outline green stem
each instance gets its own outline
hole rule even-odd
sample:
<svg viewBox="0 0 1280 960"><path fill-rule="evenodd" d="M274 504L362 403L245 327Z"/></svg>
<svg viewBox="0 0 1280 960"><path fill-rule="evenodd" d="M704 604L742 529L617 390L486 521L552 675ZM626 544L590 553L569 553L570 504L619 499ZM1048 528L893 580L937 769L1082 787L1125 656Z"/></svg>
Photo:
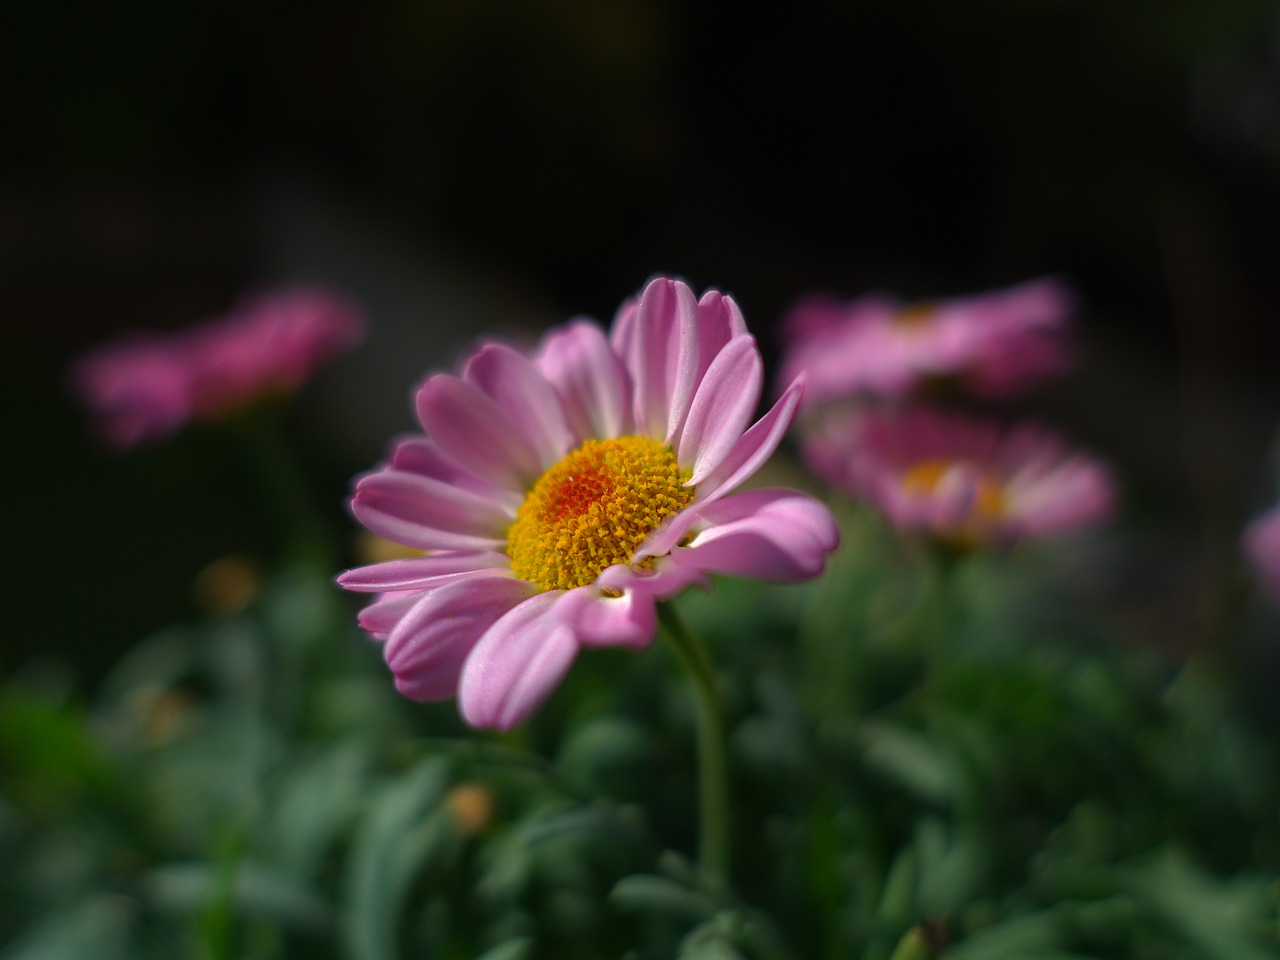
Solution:
<svg viewBox="0 0 1280 960"><path fill-rule="evenodd" d="M677 658L692 683L698 708L699 783L700 789L700 868L705 881L714 892L728 891L729 854L729 818L728 781L724 714L712 663L705 649L686 627L670 603L658 604L659 620Z"/></svg>

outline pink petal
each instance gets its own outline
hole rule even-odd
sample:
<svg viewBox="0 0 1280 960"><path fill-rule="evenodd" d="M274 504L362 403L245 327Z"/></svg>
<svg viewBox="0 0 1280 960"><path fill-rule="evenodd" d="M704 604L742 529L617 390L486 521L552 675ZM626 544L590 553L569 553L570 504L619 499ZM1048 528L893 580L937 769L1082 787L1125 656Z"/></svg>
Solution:
<svg viewBox="0 0 1280 960"><path fill-rule="evenodd" d="M615 353L629 365L635 346L636 317L639 305L639 295L629 298L620 306L611 325L609 333L609 342Z"/></svg>
<svg viewBox="0 0 1280 960"><path fill-rule="evenodd" d="M741 436L756 409L763 383L763 365L754 340L749 334L741 334L720 351L708 368L693 400L680 440L678 459L681 465L693 467L690 484L698 484L724 460Z"/></svg>
<svg viewBox="0 0 1280 960"><path fill-rule="evenodd" d="M418 548L440 550L487 550L501 546L510 519L499 506L479 495L431 478L396 470L385 470L363 476L359 481L351 505L355 517L373 532L399 543Z"/></svg>
<svg viewBox="0 0 1280 960"><path fill-rule="evenodd" d="M376 640L383 641L412 607L421 600L422 594L418 591L390 593L378 598L361 609L357 618L358 625Z"/></svg>
<svg viewBox="0 0 1280 960"><path fill-rule="evenodd" d="M656 606L652 595L634 590L627 590L617 597L603 595L597 584L572 590L561 603L559 611L571 624L580 644L585 647L609 647L613 646L648 647L656 632Z"/></svg>
<svg viewBox="0 0 1280 960"><path fill-rule="evenodd" d="M459 706L464 719L475 727L507 730L524 721L542 704L564 677L577 655L579 645L570 626L557 608L566 595L560 591L548 591L534 596L508 612L488 629L475 646L462 669L459 688Z"/></svg>
<svg viewBox="0 0 1280 960"><path fill-rule="evenodd" d="M458 552L434 554L428 557L401 559L368 565L348 570L337 578L337 582L345 589L355 592L382 593L403 590L419 590L447 578L456 578L483 572L510 571L510 560L505 554L494 552Z"/></svg>
<svg viewBox="0 0 1280 960"><path fill-rule="evenodd" d="M399 441L394 449L390 464L392 468L426 476L460 487L493 501L508 515L513 518L524 497L523 492L517 492L494 484L461 467L445 456L430 438L423 436L410 436Z"/></svg>
<svg viewBox="0 0 1280 960"><path fill-rule="evenodd" d="M1114 481L1109 470L1099 462L1082 455L1076 455L1054 466L1052 471L1036 481L1023 485L1018 477L1010 483L1007 492L1011 517L1027 533L1033 535L1049 535L1099 523L1109 519L1115 510L1117 495Z"/></svg>
<svg viewBox="0 0 1280 960"><path fill-rule="evenodd" d="M428 591L416 605L399 620L386 640L384 656L396 679L396 685L402 694L415 700L437 700L453 696L457 690L463 663L482 635L504 615L530 596L537 587L508 577L488 577L454 581Z"/></svg>
<svg viewBox="0 0 1280 960"><path fill-rule="evenodd" d="M513 423L511 414L476 386L449 375L439 374L428 379L419 390L416 399L416 409L423 427L447 458L483 478L511 490L522 490L541 473L541 462L536 448L521 434Z"/></svg>
<svg viewBox="0 0 1280 960"><path fill-rule="evenodd" d="M748 332L742 313L733 299L716 290L707 290L698 301L698 365L694 385L700 384L710 365L719 353L731 340Z"/></svg>
<svg viewBox="0 0 1280 960"><path fill-rule="evenodd" d="M644 434L668 442L677 435L687 413L695 387L698 358L697 327L697 302L688 286L678 281L659 278L650 282L641 295L628 354L623 355L635 384L635 417L638 430Z"/></svg>
<svg viewBox="0 0 1280 960"><path fill-rule="evenodd" d="M506 345L492 343L484 346L467 363L463 374L464 380L478 387L506 412L506 417L516 430L535 447L543 470L555 463L570 450L572 439L559 398L555 389L527 357Z"/></svg>
<svg viewBox="0 0 1280 960"><path fill-rule="evenodd" d="M537 362L543 373L559 392L569 424L580 441L590 438L612 438L630 433L632 429L630 400L632 395L631 380L621 360L599 328L589 321L577 321L550 334L545 341Z"/></svg>
<svg viewBox="0 0 1280 960"><path fill-rule="evenodd" d="M620 565L608 568L597 578L596 585L612 587L626 595L635 594L657 601L668 599L691 587L696 586L706 589L712 585L701 570L688 566L682 566L674 562L670 555L658 556L650 565L638 568Z"/></svg>
<svg viewBox="0 0 1280 960"><path fill-rule="evenodd" d="M1257 577L1273 596L1280 598L1280 508L1273 507L1265 513L1253 519L1247 526L1242 535L1243 547Z"/></svg>
<svg viewBox="0 0 1280 960"><path fill-rule="evenodd" d="M787 389L771 409L739 438L727 455L699 484L698 496L700 501L709 502L730 491L750 477L768 460L782 440L793 420L803 397L805 380L803 373Z"/></svg>
<svg viewBox="0 0 1280 960"><path fill-rule="evenodd" d="M701 514L700 523L707 525L686 548L676 548L673 557L679 564L705 571L767 580L788 581L811 578L822 572L827 557L839 545L839 534L831 513L824 505L806 494L784 489L762 489L728 496L708 506Z"/></svg>
<svg viewBox="0 0 1280 960"><path fill-rule="evenodd" d="M935 523L948 528L962 525L974 514L975 506L979 501L983 485L987 482L979 465L967 462L959 462L948 467L940 476L931 490L926 493L908 494L908 499L914 498L931 504L935 513Z"/></svg>

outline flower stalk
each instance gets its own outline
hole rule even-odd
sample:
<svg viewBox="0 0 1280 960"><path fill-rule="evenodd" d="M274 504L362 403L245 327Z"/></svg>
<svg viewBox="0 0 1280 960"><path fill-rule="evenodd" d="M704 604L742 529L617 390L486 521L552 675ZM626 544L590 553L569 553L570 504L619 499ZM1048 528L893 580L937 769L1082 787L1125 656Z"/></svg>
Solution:
<svg viewBox="0 0 1280 960"><path fill-rule="evenodd" d="M705 648L688 629L671 603L658 604L657 611L662 630L690 681L696 698L698 717L699 790L699 865L704 881L712 892L726 892L729 887L729 814L725 719L722 700L716 681L713 665Z"/></svg>

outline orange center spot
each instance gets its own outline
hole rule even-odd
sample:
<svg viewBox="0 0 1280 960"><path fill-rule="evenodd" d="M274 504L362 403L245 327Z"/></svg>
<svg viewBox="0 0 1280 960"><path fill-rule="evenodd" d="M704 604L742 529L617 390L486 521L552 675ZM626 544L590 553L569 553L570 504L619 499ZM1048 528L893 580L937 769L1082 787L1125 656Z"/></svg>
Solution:
<svg viewBox="0 0 1280 960"><path fill-rule="evenodd" d="M680 469L675 454L662 444L646 437L629 436L605 440L589 440L547 470L529 492L507 534L507 550L516 576L547 589L568 589L592 583L602 571L613 564L628 563L638 547L665 520L694 501L694 488L683 486L691 474Z"/></svg>

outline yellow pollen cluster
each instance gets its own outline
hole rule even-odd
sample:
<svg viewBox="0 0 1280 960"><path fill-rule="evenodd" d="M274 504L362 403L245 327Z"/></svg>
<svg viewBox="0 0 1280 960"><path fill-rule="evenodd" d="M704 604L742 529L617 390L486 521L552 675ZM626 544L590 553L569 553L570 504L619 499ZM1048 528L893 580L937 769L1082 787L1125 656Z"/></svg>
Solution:
<svg viewBox="0 0 1280 960"><path fill-rule="evenodd" d="M507 534L507 550L515 576L546 589L569 589L591 583L609 565L629 562L639 545L665 520L693 502L694 488L682 486L691 474L680 469L675 454L658 441L636 435L604 440L589 440L548 469L529 492Z"/></svg>
<svg viewBox="0 0 1280 960"><path fill-rule="evenodd" d="M1006 511L1007 501L1003 485L986 471L981 471L974 500L967 518L951 535L958 546L971 546L980 539L980 532L986 525L1003 517ZM932 459L919 462L906 471L900 481L904 491L909 494L932 494L946 473L958 465L957 461L942 459Z"/></svg>

